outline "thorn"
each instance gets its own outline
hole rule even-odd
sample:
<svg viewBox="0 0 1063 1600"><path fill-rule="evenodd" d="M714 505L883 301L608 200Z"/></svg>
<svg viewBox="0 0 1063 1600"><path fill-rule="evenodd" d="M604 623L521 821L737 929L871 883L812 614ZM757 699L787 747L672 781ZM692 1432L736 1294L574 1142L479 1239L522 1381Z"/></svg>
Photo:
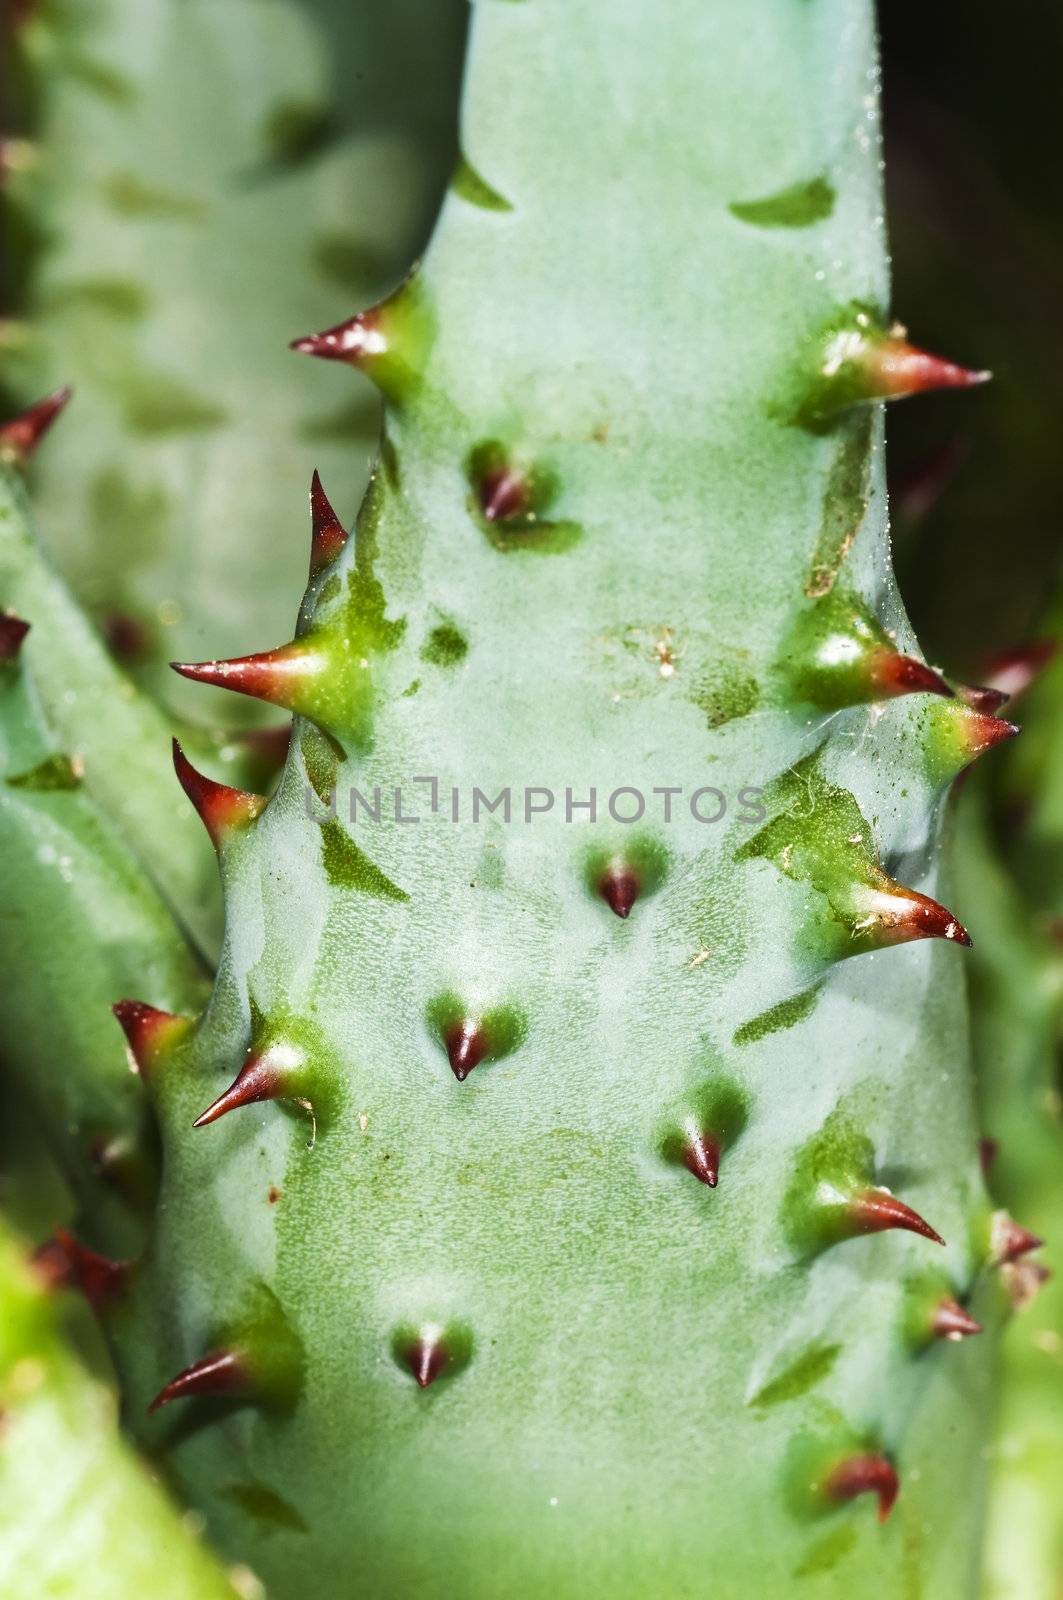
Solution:
<svg viewBox="0 0 1063 1600"><path fill-rule="evenodd" d="M235 1352L213 1352L204 1356L183 1370L162 1388L148 1407L148 1414L152 1414L173 1400L202 1395L220 1395L238 1392L246 1386L247 1380L246 1364L242 1356Z"/></svg>
<svg viewBox="0 0 1063 1600"><path fill-rule="evenodd" d="M309 575L312 579L340 555L347 541L348 535L335 513L323 489L318 471L314 470L310 492L310 501L312 524L312 533Z"/></svg>
<svg viewBox="0 0 1063 1600"><path fill-rule="evenodd" d="M233 1110L246 1105L283 1097L289 1093L290 1087L287 1083L286 1070L301 1062L294 1059L294 1052L288 1046L274 1046L259 1054L249 1054L234 1081L193 1123L194 1129L206 1126Z"/></svg>
<svg viewBox="0 0 1063 1600"><path fill-rule="evenodd" d="M440 1375L447 1363L447 1353L441 1338L433 1331L428 1331L410 1344L405 1353L406 1362L419 1387L425 1389Z"/></svg>
<svg viewBox="0 0 1063 1600"><path fill-rule="evenodd" d="M860 885L854 899L859 916L854 926L855 933L875 933L880 944L891 945L927 938L941 938L969 948L971 940L966 930L946 908L931 898L901 885L893 885L888 889Z"/></svg>
<svg viewBox="0 0 1063 1600"><path fill-rule="evenodd" d="M386 333L381 325L381 306L374 306L322 332L297 338L290 343L289 348L294 351L329 360L343 361L359 367L373 358L387 355L390 347Z"/></svg>
<svg viewBox="0 0 1063 1600"><path fill-rule="evenodd" d="M182 787L204 824L216 850L220 850L233 832L248 825L260 815L267 803L264 797L218 783L198 772L186 758L178 740L174 737L172 745L174 767Z"/></svg>
<svg viewBox="0 0 1063 1600"><path fill-rule="evenodd" d="M1001 689L983 685L970 685L962 684L957 687L957 695L973 710L991 717L1007 703L1011 696Z"/></svg>
<svg viewBox="0 0 1063 1600"><path fill-rule="evenodd" d="M54 421L70 399L73 391L64 386L28 408L9 422L0 425L0 459L22 466L27 462Z"/></svg>
<svg viewBox="0 0 1063 1600"><path fill-rule="evenodd" d="M129 1049L131 1069L148 1079L161 1050L191 1026L191 1019L161 1010L139 1001L125 999L117 1002L110 1008L125 1033Z"/></svg>
<svg viewBox="0 0 1063 1600"><path fill-rule="evenodd" d="M530 486L524 476L516 470L502 466L485 473L477 487L477 491L482 514L489 523L504 522L527 513L531 504Z"/></svg>
<svg viewBox="0 0 1063 1600"><path fill-rule="evenodd" d="M598 884L599 893L616 915L622 919L627 919L633 906L639 895L641 885L638 875L628 865L621 863L610 863L602 875Z"/></svg>
<svg viewBox="0 0 1063 1600"><path fill-rule="evenodd" d="M101 630L108 648L114 658L123 664L135 664L143 660L149 652L151 641L149 629L135 617L120 611L110 611L101 620Z"/></svg>
<svg viewBox="0 0 1063 1600"><path fill-rule="evenodd" d="M934 1337L955 1341L983 1332L982 1325L975 1320L955 1298L945 1297L935 1306L931 1326Z"/></svg>
<svg viewBox="0 0 1063 1600"><path fill-rule="evenodd" d="M896 399L936 390L971 387L985 383L992 376L989 371L968 369L933 355L909 344L902 329L896 329L883 338L868 341L864 362L871 395L883 399Z"/></svg>
<svg viewBox="0 0 1063 1600"><path fill-rule="evenodd" d="M920 1215L885 1188L874 1187L853 1196L846 1208L857 1233L869 1233L898 1229L909 1231L942 1245L946 1242Z"/></svg>
<svg viewBox="0 0 1063 1600"><path fill-rule="evenodd" d="M979 1160L983 1177L987 1177L999 1153L999 1141L992 1138L984 1138L979 1141L978 1150Z"/></svg>
<svg viewBox="0 0 1063 1600"><path fill-rule="evenodd" d="M267 652L229 660L216 660L198 663L170 663L172 669L186 678L224 688L299 712L303 702L302 691L306 684L323 666L322 658L306 648L304 643L297 641Z"/></svg>
<svg viewBox="0 0 1063 1600"><path fill-rule="evenodd" d="M11 613L2 613L0 617L0 662L11 662L18 658L23 641L30 630L30 624Z"/></svg>
<svg viewBox="0 0 1063 1600"><path fill-rule="evenodd" d="M931 693L950 698L954 697L954 691L941 676L924 663L910 656L884 651L873 662L870 673L872 683L880 695L892 697L910 693Z"/></svg>
<svg viewBox="0 0 1063 1600"><path fill-rule="evenodd" d="M95 1312L99 1311L122 1292L128 1280L131 1269L130 1261L113 1260L82 1245L65 1228L57 1228L53 1237L44 1243L34 1254L33 1263L50 1288L67 1287L80 1289Z"/></svg>
<svg viewBox="0 0 1063 1600"><path fill-rule="evenodd" d="M991 1227L991 1251L994 1262L1000 1264L1016 1262L1020 1257L1043 1247L1044 1241L1020 1225L1005 1211L997 1211L993 1217Z"/></svg>
<svg viewBox="0 0 1063 1600"><path fill-rule="evenodd" d="M1016 1262L1007 1262L1002 1265L1001 1272L1007 1294L1013 1310L1020 1311L1030 1304L1044 1285L1052 1276L1051 1270L1042 1264L1027 1260L1020 1260Z"/></svg>
<svg viewBox="0 0 1063 1600"><path fill-rule="evenodd" d="M700 1181L711 1187L716 1187L718 1180L720 1156L720 1141L711 1134L699 1132L693 1132L681 1153L682 1164Z"/></svg>
<svg viewBox="0 0 1063 1600"><path fill-rule="evenodd" d="M1045 639L995 654L986 664L984 676L991 687L1007 694L1010 699L1022 694L1053 660L1058 650L1057 640Z"/></svg>
<svg viewBox="0 0 1063 1600"><path fill-rule="evenodd" d="M999 744L1018 735L1021 730L1017 725L1007 720L971 709L964 717L963 738L970 760L974 760Z"/></svg>
<svg viewBox="0 0 1063 1600"><path fill-rule="evenodd" d="M488 1039L480 1023L470 1018L449 1027L444 1034L444 1043L453 1073L459 1082L464 1081L472 1070L483 1060L488 1050Z"/></svg>
<svg viewBox="0 0 1063 1600"><path fill-rule="evenodd" d="M899 1483L896 1471L891 1462L881 1453L854 1454L837 1464L823 1483L823 1491L829 1499L838 1503L844 1503L866 1492L875 1493L878 1499L878 1518L881 1524L889 1516L898 1495Z"/></svg>

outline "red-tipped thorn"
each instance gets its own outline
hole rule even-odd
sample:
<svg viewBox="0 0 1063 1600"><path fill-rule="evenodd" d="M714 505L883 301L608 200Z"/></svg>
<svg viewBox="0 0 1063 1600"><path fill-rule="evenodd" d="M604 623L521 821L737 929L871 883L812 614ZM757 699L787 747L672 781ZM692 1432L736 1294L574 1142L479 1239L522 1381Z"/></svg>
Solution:
<svg viewBox="0 0 1063 1600"><path fill-rule="evenodd" d="M489 522L505 522L515 517L524 515L530 507L530 487L525 477L518 471L505 467L500 467L486 473L478 486L478 497L483 516Z"/></svg>
<svg viewBox="0 0 1063 1600"><path fill-rule="evenodd" d="M278 1051L274 1050L248 1057L233 1083L193 1123L194 1129L206 1126L231 1111L243 1106L283 1097L285 1093L285 1077L282 1063L277 1060Z"/></svg>
<svg viewBox="0 0 1063 1600"><path fill-rule="evenodd" d="M18 658L24 639L30 630L30 624L10 613L0 614L0 662L11 662Z"/></svg>
<svg viewBox="0 0 1063 1600"><path fill-rule="evenodd" d="M296 642L263 653L229 660L215 660L197 663L170 662L172 670L191 680L227 689L293 710L297 708L301 688L322 666L321 659Z"/></svg>
<svg viewBox="0 0 1063 1600"><path fill-rule="evenodd" d="M957 687L958 696L974 711L992 718L1008 702L1010 695L1001 689L985 685L972 685L962 684Z"/></svg>
<svg viewBox="0 0 1063 1600"><path fill-rule="evenodd" d="M900 398L936 390L973 387L988 381L992 374L988 371L969 369L938 357L911 345L900 329L885 338L874 342L869 348L866 358L866 368L873 394L884 399Z"/></svg>
<svg viewBox="0 0 1063 1600"><path fill-rule="evenodd" d="M1007 1294L1013 1310L1020 1311L1030 1304L1044 1285L1052 1276L1051 1270L1039 1263L1024 1259L1015 1262L1003 1263L1001 1272Z"/></svg>
<svg viewBox="0 0 1063 1600"><path fill-rule="evenodd" d="M849 1204L849 1214L857 1232L868 1233L898 1229L909 1231L942 1245L946 1242L920 1215L885 1188L875 1187L854 1196Z"/></svg>
<svg viewBox="0 0 1063 1600"><path fill-rule="evenodd" d="M997 745L1018 735L1021 730L1017 725L1005 719L972 710L965 716L964 741L972 761Z"/></svg>
<svg viewBox="0 0 1063 1600"><path fill-rule="evenodd" d="M1011 650L998 653L989 660L984 669L984 675L989 685L1013 698L1024 692L1057 655L1058 645L1055 640L1048 639L1034 642Z"/></svg>
<svg viewBox="0 0 1063 1600"><path fill-rule="evenodd" d="M690 1136L682 1150L680 1159L689 1172L709 1187L715 1187L718 1181L720 1157L720 1141L710 1134L696 1132Z"/></svg>
<svg viewBox="0 0 1063 1600"><path fill-rule="evenodd" d="M610 865L602 875L598 885L600 894L613 912L622 919L626 919L639 895L641 885L637 874L625 865Z"/></svg>
<svg viewBox="0 0 1063 1600"><path fill-rule="evenodd" d="M246 826L261 814L267 802L265 798L213 781L197 771L186 758L176 737L172 745L174 766L182 787L204 824L215 848L219 850L234 831Z"/></svg>
<svg viewBox="0 0 1063 1600"><path fill-rule="evenodd" d="M993 1258L998 1264L1011 1263L1043 1246L1044 1241L1020 1225L1005 1210L994 1214L991 1231L991 1245Z"/></svg>
<svg viewBox="0 0 1063 1600"><path fill-rule="evenodd" d="M34 1255L34 1264L50 1287L70 1287L79 1289L97 1312L121 1293L127 1282L131 1268L131 1262L111 1259L82 1245L65 1228L57 1228L53 1237L44 1243Z"/></svg>
<svg viewBox="0 0 1063 1600"><path fill-rule="evenodd" d="M63 387L33 405L7 423L0 425L0 459L22 465L29 459L52 424L71 398L72 390L68 387Z"/></svg>
<svg viewBox="0 0 1063 1600"><path fill-rule="evenodd" d="M148 1077L158 1052L171 1040L185 1031L190 1025L190 1019L157 1009L140 1001L125 999L117 1002L112 1006L112 1011L125 1033L129 1049L132 1067L144 1077Z"/></svg>
<svg viewBox="0 0 1063 1600"><path fill-rule="evenodd" d="M319 473L315 470L313 474L310 495L312 531L309 577L314 577L337 558L346 544L348 535L335 513L322 487Z"/></svg>
<svg viewBox="0 0 1063 1600"><path fill-rule="evenodd" d="M999 1141L992 1138L984 1138L979 1141L978 1149L979 1161L983 1177L987 1177L999 1153Z"/></svg>
<svg viewBox="0 0 1063 1600"><path fill-rule="evenodd" d="M452 1071L459 1082L464 1081L472 1070L484 1059L488 1051L488 1042L484 1030L478 1022L468 1019L447 1029L444 1035L444 1043Z"/></svg>
<svg viewBox="0 0 1063 1600"><path fill-rule="evenodd" d="M895 1503L899 1490L899 1480L895 1469L890 1461L880 1453L855 1454L842 1461L830 1472L823 1485L823 1491L828 1498L837 1503L844 1503L865 1493L874 1493L878 1500L878 1518L881 1523L887 1519Z"/></svg>
<svg viewBox="0 0 1063 1600"><path fill-rule="evenodd" d="M338 360L359 366L366 358L387 354L389 343L382 326L379 307L373 307L356 315L344 322L319 333L301 337L292 341L289 347L294 351L330 360Z"/></svg>
<svg viewBox="0 0 1063 1600"><path fill-rule="evenodd" d="M237 1352L212 1352L201 1358L179 1373L162 1388L148 1407L148 1414L153 1413L175 1400L194 1396L231 1394L246 1388L247 1382L246 1363Z"/></svg>
<svg viewBox="0 0 1063 1600"><path fill-rule="evenodd" d="M955 1298L945 1297L935 1306L930 1329L935 1337L956 1341L983 1332L982 1325L975 1320Z"/></svg>
<svg viewBox="0 0 1063 1600"><path fill-rule="evenodd" d="M970 935L946 907L929 897L900 885L893 885L891 889L867 887L854 901L858 915L853 929L856 933L876 936L882 944L900 944L926 938L940 938L967 947L971 945Z"/></svg>
<svg viewBox="0 0 1063 1600"><path fill-rule="evenodd" d="M447 1363L447 1354L441 1339L432 1334L425 1334L411 1343L405 1353L406 1362L415 1380L420 1388L425 1389L440 1375Z"/></svg>
<svg viewBox="0 0 1063 1600"><path fill-rule="evenodd" d="M874 660L871 671L871 681L880 695L893 697L911 693L931 693L951 698L955 693L944 679L930 667L915 658L883 650Z"/></svg>

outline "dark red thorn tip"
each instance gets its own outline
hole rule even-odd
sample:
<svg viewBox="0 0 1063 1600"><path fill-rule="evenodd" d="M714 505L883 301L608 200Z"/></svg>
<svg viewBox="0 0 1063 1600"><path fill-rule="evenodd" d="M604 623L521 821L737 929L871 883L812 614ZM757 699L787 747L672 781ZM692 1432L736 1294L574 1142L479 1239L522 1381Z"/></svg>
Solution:
<svg viewBox="0 0 1063 1600"><path fill-rule="evenodd" d="M874 392L884 398L898 398L937 390L973 387L987 382L992 374L987 370L966 368L911 345L900 331L872 346L868 359Z"/></svg>
<svg viewBox="0 0 1063 1600"><path fill-rule="evenodd" d="M1021 731L1018 725L1005 719L972 710L968 719L967 742L972 757L977 757L1001 743L1018 735Z"/></svg>
<svg viewBox="0 0 1063 1600"><path fill-rule="evenodd" d="M409 1347L406 1353L407 1364L415 1380L420 1388L425 1389L441 1374L447 1362L447 1353L441 1340L433 1335L426 1335L414 1341Z"/></svg>
<svg viewBox="0 0 1063 1600"><path fill-rule="evenodd" d="M863 1453L854 1455L842 1461L831 1471L824 1484L824 1492L831 1501L844 1503L865 1493L874 1493L878 1498L878 1520L884 1523L894 1506L899 1490L899 1481L895 1468L885 1456L879 1453Z"/></svg>
<svg viewBox="0 0 1063 1600"><path fill-rule="evenodd" d="M696 1178L710 1187L716 1187L718 1180L720 1156L720 1142L710 1134L697 1133L689 1138L682 1151L681 1157L682 1163Z"/></svg>
<svg viewBox="0 0 1063 1600"><path fill-rule="evenodd" d="M312 531L310 563L310 578L314 577L337 558L345 546L348 537L324 491L319 474L316 469L313 474L310 492Z"/></svg>
<svg viewBox="0 0 1063 1600"><path fill-rule="evenodd" d="M614 913L623 920L627 918L640 893L640 882L636 873L626 865L616 864L607 868L599 882L599 893Z"/></svg>
<svg viewBox="0 0 1063 1600"><path fill-rule="evenodd" d="M65 1228L58 1228L52 1238L44 1243L35 1253L34 1265L50 1287L72 1287L80 1290L94 1309L98 1310L121 1293L128 1279L131 1268L129 1261L113 1260L82 1245Z"/></svg>
<svg viewBox="0 0 1063 1600"><path fill-rule="evenodd" d="M387 350L387 339L380 327L378 313L374 308L358 314L344 322L322 332L294 339L289 346L293 351L331 360L339 360L358 364L367 357L384 354Z"/></svg>
<svg viewBox="0 0 1063 1600"><path fill-rule="evenodd" d="M944 1246L945 1241L917 1212L884 1188L875 1187L855 1196L849 1203L850 1214L858 1232L875 1232L899 1229L912 1232Z"/></svg>
<svg viewBox="0 0 1063 1600"><path fill-rule="evenodd" d="M944 1297L935 1308L931 1324L932 1332L935 1337L955 1341L983 1332L982 1325L975 1320L954 1297Z"/></svg>
<svg viewBox="0 0 1063 1600"><path fill-rule="evenodd" d="M205 683L290 708L298 683L314 670L314 663L293 644L247 657L192 663L170 662L172 670L193 681Z"/></svg>
<svg viewBox="0 0 1063 1600"><path fill-rule="evenodd" d="M197 771L186 758L178 740L174 738L172 747L174 767L182 787L204 824L215 848L220 848L232 831L253 821L266 806L265 798L215 782Z"/></svg>
<svg viewBox="0 0 1063 1600"><path fill-rule="evenodd" d="M148 1407L148 1413L152 1414L174 1400L196 1396L232 1394L246 1387L247 1379L246 1362L237 1352L212 1352L199 1359L177 1375L161 1389Z"/></svg>
<svg viewBox="0 0 1063 1600"><path fill-rule="evenodd" d="M10 662L18 657L24 640L30 630L30 624L11 613L0 614L0 662Z"/></svg>
<svg viewBox="0 0 1063 1600"><path fill-rule="evenodd" d="M240 1107L281 1097L284 1092L282 1075L268 1054L247 1059L233 1083L193 1123L194 1129L206 1126L231 1111Z"/></svg>
<svg viewBox="0 0 1063 1600"><path fill-rule="evenodd" d="M1020 1225L1007 1212L999 1212L994 1217L992 1229L993 1257L999 1263L1010 1263L1042 1247L1044 1243L1042 1239Z"/></svg>
<svg viewBox="0 0 1063 1600"><path fill-rule="evenodd" d="M0 457L24 464L33 453L43 437L73 395L70 387L63 387L39 401L5 424L0 425Z"/></svg>
<svg viewBox="0 0 1063 1600"><path fill-rule="evenodd" d="M978 1150L980 1166L984 1177L988 1175L999 1153L999 1141L992 1138L984 1138L979 1141Z"/></svg>
<svg viewBox="0 0 1063 1600"><path fill-rule="evenodd" d="M913 657L891 653L883 653L873 671L873 683L883 694L897 696L909 693L932 693L950 698L954 697L954 691L942 677L926 664Z"/></svg>
<svg viewBox="0 0 1063 1600"><path fill-rule="evenodd" d="M112 1006L112 1012L122 1028L138 1070L143 1071L152 1053L174 1026L184 1023L186 1019L136 1000L122 999Z"/></svg>
<svg viewBox="0 0 1063 1600"><path fill-rule="evenodd" d="M485 1057L488 1051L488 1042L483 1029L478 1022L468 1019L449 1028L445 1033L444 1042L451 1068L458 1082L464 1081L469 1074Z"/></svg>
<svg viewBox="0 0 1063 1600"><path fill-rule="evenodd" d="M501 467L485 474L478 487L478 496L483 516L490 522L505 522L515 517L524 515L528 511L530 500L529 484L522 474L508 467Z"/></svg>
<svg viewBox="0 0 1063 1600"><path fill-rule="evenodd" d="M960 684L957 689L958 696L973 710L991 718L1008 702L1010 695L1002 689L985 685L976 685Z"/></svg>

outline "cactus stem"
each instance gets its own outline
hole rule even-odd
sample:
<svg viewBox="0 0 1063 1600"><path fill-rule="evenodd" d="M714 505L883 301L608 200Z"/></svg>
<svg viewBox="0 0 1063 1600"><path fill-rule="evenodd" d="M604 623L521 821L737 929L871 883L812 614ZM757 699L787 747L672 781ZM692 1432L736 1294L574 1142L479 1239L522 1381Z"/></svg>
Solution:
<svg viewBox="0 0 1063 1600"><path fill-rule="evenodd" d="M855 1232L868 1233L898 1229L909 1231L942 1245L946 1242L918 1213L883 1187L873 1187L853 1196L847 1207Z"/></svg>
<svg viewBox="0 0 1063 1600"><path fill-rule="evenodd" d="M348 534L340 522L324 491L318 471L314 470L310 492L312 532L309 576L313 578L338 557L347 542Z"/></svg>
<svg viewBox="0 0 1063 1600"><path fill-rule="evenodd" d="M244 1359L238 1352L210 1352L181 1371L162 1388L149 1405L147 1413L152 1414L176 1399L205 1395L231 1394L245 1387L248 1376Z"/></svg>
<svg viewBox="0 0 1063 1600"><path fill-rule="evenodd" d="M174 767L182 787L205 826L215 848L219 851L233 832L247 825L261 814L267 802L264 797L218 783L198 772L186 758L178 740L174 738L172 748Z"/></svg>
<svg viewBox="0 0 1063 1600"><path fill-rule="evenodd" d="M976 1321L954 1297L944 1297L936 1306L933 1313L931 1328L934 1337L946 1339L955 1342L982 1332L982 1325Z"/></svg>
<svg viewBox="0 0 1063 1600"><path fill-rule="evenodd" d="M18 658L24 639L30 630L30 624L11 613L0 614L0 662L11 662Z"/></svg>
<svg viewBox="0 0 1063 1600"><path fill-rule="evenodd" d="M52 424L71 398L72 390L63 386L25 410L7 423L0 425L0 460L22 466L27 462Z"/></svg>
<svg viewBox="0 0 1063 1600"><path fill-rule="evenodd" d="M829 1500L841 1504L868 1492L874 1493L878 1500L878 1516L880 1523L885 1521L891 1512L899 1491L899 1482L895 1467L882 1453L859 1453L845 1459L833 1468L823 1483L822 1491Z"/></svg>

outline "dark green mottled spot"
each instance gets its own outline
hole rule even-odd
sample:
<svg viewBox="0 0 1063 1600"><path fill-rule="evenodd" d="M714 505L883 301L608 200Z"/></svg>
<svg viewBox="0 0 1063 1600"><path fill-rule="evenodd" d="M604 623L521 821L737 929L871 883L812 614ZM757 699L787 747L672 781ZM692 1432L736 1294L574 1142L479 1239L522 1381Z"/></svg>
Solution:
<svg viewBox="0 0 1063 1600"><path fill-rule="evenodd" d="M753 1407L768 1408L800 1397L817 1385L830 1373L842 1348L840 1344L812 1344L789 1366L757 1392L749 1402Z"/></svg>
<svg viewBox="0 0 1063 1600"><path fill-rule="evenodd" d="M50 286L43 297L46 305L53 310L80 309L99 311L107 315L128 320L137 320L146 315L151 303L147 288L139 282L129 279L102 276L64 282Z"/></svg>
<svg viewBox="0 0 1063 1600"><path fill-rule="evenodd" d="M208 207L203 199L150 184L134 174L118 172L103 180L102 189L104 197L113 210L124 216L136 218L154 218L162 220L201 220L206 214Z"/></svg>
<svg viewBox="0 0 1063 1600"><path fill-rule="evenodd" d="M318 605L327 605L337 597L341 591L342 585L339 574L332 574L327 578L320 591L318 598Z"/></svg>
<svg viewBox="0 0 1063 1600"><path fill-rule="evenodd" d="M322 825L322 860L328 880L333 887L353 889L378 898L404 902L410 897L382 873L348 835L337 819L331 819Z"/></svg>
<svg viewBox="0 0 1063 1600"><path fill-rule="evenodd" d="M280 1528L304 1534L309 1533L309 1527L301 1515L292 1505L273 1490L262 1484L254 1482L224 1484L219 1491L222 1496L232 1501L256 1521L273 1528Z"/></svg>
<svg viewBox="0 0 1063 1600"><path fill-rule="evenodd" d="M312 102L287 100L274 105L267 114L263 126L263 139L267 160L276 165L299 165L318 153L336 136L338 123L332 107Z"/></svg>
<svg viewBox="0 0 1063 1600"><path fill-rule="evenodd" d="M415 678L402 692L402 697L407 698L414 696L419 690L421 686L421 680Z"/></svg>
<svg viewBox="0 0 1063 1600"><path fill-rule="evenodd" d="M431 664L446 667L457 665L468 653L468 643L463 634L452 624L446 623L433 628L421 650L421 659Z"/></svg>
<svg viewBox="0 0 1063 1600"><path fill-rule="evenodd" d="M849 1553L856 1542L857 1532L855 1525L850 1523L836 1528L811 1545L806 1554L794 1569L793 1576L797 1579L824 1573L835 1567L841 1559Z"/></svg>
<svg viewBox="0 0 1063 1600"><path fill-rule="evenodd" d="M380 461L389 486L394 489L401 487L401 472L398 454L385 425L382 429L379 444Z"/></svg>
<svg viewBox="0 0 1063 1600"><path fill-rule="evenodd" d="M70 791L80 787L82 779L71 758L65 754L55 753L33 768L5 779L8 787L37 792Z"/></svg>
<svg viewBox="0 0 1063 1600"><path fill-rule="evenodd" d="M161 372L141 371L127 376L122 385L122 395L126 425L135 433L150 437L191 432L210 431L219 427L226 421L226 412L220 406L190 390L181 379Z"/></svg>
<svg viewBox="0 0 1063 1600"><path fill-rule="evenodd" d="M381 249L349 233L330 232L318 235L311 244L311 259L315 268L328 283L363 297L369 288L386 282L392 267L390 257Z"/></svg>
<svg viewBox="0 0 1063 1600"><path fill-rule="evenodd" d="M739 1046L755 1042L769 1035L790 1028L810 1014L819 998L820 986L816 985L771 1007L740 1026L733 1035L733 1043Z"/></svg>
<svg viewBox="0 0 1063 1600"><path fill-rule="evenodd" d="M512 211L512 204L485 180L462 155L459 159L451 181L453 191L472 205L488 210L499 212Z"/></svg>
<svg viewBox="0 0 1063 1600"><path fill-rule="evenodd" d="M739 661L721 658L710 668L705 669L695 675L688 697L704 714L709 727L715 729L752 712L760 700L760 688L755 678Z"/></svg>
<svg viewBox="0 0 1063 1600"><path fill-rule="evenodd" d="M830 592L868 508L871 492L873 416L867 409L851 413L841 425L823 497L819 532L805 589L809 597L820 597Z"/></svg>
<svg viewBox="0 0 1063 1600"><path fill-rule="evenodd" d="M834 208L836 196L834 188L825 177L819 176L809 181L792 185L772 195L756 200L730 203L729 209L734 216L745 222L762 227L803 228L830 217Z"/></svg>
<svg viewBox="0 0 1063 1600"><path fill-rule="evenodd" d="M339 766L344 757L341 747L325 732L312 724L305 723L302 730L300 745L308 780L316 795L324 804L328 805L336 785Z"/></svg>

